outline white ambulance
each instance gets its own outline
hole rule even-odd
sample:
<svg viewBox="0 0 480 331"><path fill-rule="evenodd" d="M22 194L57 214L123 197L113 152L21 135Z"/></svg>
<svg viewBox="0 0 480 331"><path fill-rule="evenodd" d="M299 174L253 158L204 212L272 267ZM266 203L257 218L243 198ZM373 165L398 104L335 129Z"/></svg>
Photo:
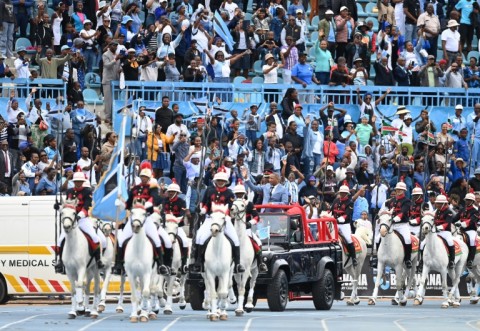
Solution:
<svg viewBox="0 0 480 331"><path fill-rule="evenodd" d="M70 283L65 275L54 274L55 254L55 212L54 208L55 196L37 196L33 197L0 197L0 304L7 302L11 296L56 295L70 293ZM109 292L119 293L119 278L114 276L109 285ZM60 224L58 224L58 233L60 233ZM126 283L126 291L130 290Z"/></svg>

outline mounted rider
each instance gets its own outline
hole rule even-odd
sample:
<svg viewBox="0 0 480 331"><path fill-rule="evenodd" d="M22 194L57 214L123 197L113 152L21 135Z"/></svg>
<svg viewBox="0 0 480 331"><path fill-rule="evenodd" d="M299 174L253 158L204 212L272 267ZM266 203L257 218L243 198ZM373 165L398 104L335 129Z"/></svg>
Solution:
<svg viewBox="0 0 480 331"><path fill-rule="evenodd" d="M100 240L94 229L92 221L88 216L88 211L92 204L92 192L90 188L82 186L86 180L85 175L81 172L75 172L72 180L74 184L74 188L68 189L66 192L66 200L77 200L76 209L78 225L81 231L87 234L95 244L99 244ZM59 258L55 266L55 272L65 274L65 269L62 260L62 256L65 238L65 234L63 230L59 238ZM94 257L98 268L102 269L105 267L101 260L101 254L100 247L94 251ZM56 210L61 206L55 205Z"/></svg>
<svg viewBox="0 0 480 331"><path fill-rule="evenodd" d="M473 265L473 261L475 257L476 251L477 227L477 223L479 220L479 213L478 209L474 205L475 200L475 196L472 189L465 197L465 206L454 216L453 222L457 228L461 228L463 233L467 234L468 240L468 245L469 251L467 259L467 268L472 269Z"/></svg>
<svg viewBox="0 0 480 331"><path fill-rule="evenodd" d="M454 214L449 205L446 195L441 194L436 197L435 202L436 209L435 214L434 220L438 236L442 237L447 243L448 247L449 257L449 261L448 268L453 269L455 265L455 249L452 235L451 230L451 225L454 219Z"/></svg>
<svg viewBox="0 0 480 331"><path fill-rule="evenodd" d="M175 181L173 178L173 183L168 186L167 191L168 197L165 201L163 206L164 218L162 219L166 220L166 215L171 214L177 218L181 218L182 219L178 226L177 235L180 239L182 243L181 250L181 255L182 265L181 269L184 274L188 271L187 264L188 252L189 248L187 236L184 230L183 230L186 207L186 202L178 195L182 193L179 185ZM165 231L161 226L159 229L160 232L160 228Z"/></svg>
<svg viewBox="0 0 480 331"><path fill-rule="evenodd" d="M196 252L194 270L199 272L203 269L204 255L206 248L205 242L211 237L211 220L210 215L212 208L212 203L223 205L228 205L229 209L230 209L235 198L233 192L226 186L229 180L229 176L224 168L220 167L214 176L213 181L214 185L207 188L200 206L200 215L207 215L203 223L197 232L196 237L196 244L198 245ZM233 244L233 257L235 266L234 271L236 273L241 273L245 271L245 269L240 263L240 245L238 237L228 214L225 224L225 234Z"/></svg>
<svg viewBox="0 0 480 331"><path fill-rule="evenodd" d="M353 208L354 204L352 199L350 197L350 188L345 183L339 188L338 195L334 200L332 204L331 209L332 217L336 219L337 221L339 233L344 239L346 243L348 252L352 260L352 264L355 268L358 264L355 249L351 236L351 227Z"/></svg>
<svg viewBox="0 0 480 331"><path fill-rule="evenodd" d="M157 264L157 273L164 275L168 275L170 271L168 266L164 264L162 249L160 238L152 218L153 206L158 204L160 200L158 192L157 182L152 177L152 170L149 162L144 162L141 166L141 170L139 176L141 180L140 184L133 186L129 192L129 196L125 207L128 211L132 209L134 200L138 199L142 199L146 201L145 206L148 216L143 225L146 234L154 244L156 253L155 256L155 261ZM112 270L112 274L120 275L123 269L124 248L123 244L133 236L130 216L127 222L124 226L121 236L119 234L115 264ZM165 252L165 260L171 261L172 245L167 235L166 238L161 238L164 240Z"/></svg>
<svg viewBox="0 0 480 331"><path fill-rule="evenodd" d="M267 272L269 267L263 262L262 255L262 242L258 237L251 229L252 226L258 224L259 220L259 215L257 210L252 202L247 200L246 197L247 192L241 180L239 180L237 185L233 188L233 192L237 199L241 199L247 202L245 211L246 223L247 231L246 232L249 237L255 241L259 248L259 250L256 254L257 265L260 272Z"/></svg>
<svg viewBox="0 0 480 331"><path fill-rule="evenodd" d="M420 185L417 183L415 187L412 191L412 202L410 208L410 217L409 224L410 232L416 236L419 237L420 232L420 228L422 212L430 209L427 203L424 203L423 195L423 191Z"/></svg>
<svg viewBox="0 0 480 331"><path fill-rule="evenodd" d="M410 234L409 221L409 214L411 206L411 201L406 197L405 193L407 189L406 184L400 180L395 187L395 198L389 200L386 204L386 208L393 209L392 217L394 214L392 229L397 231L403 239L405 256L404 255L404 260L406 268L408 269L412 268L411 257L412 251L412 247Z"/></svg>

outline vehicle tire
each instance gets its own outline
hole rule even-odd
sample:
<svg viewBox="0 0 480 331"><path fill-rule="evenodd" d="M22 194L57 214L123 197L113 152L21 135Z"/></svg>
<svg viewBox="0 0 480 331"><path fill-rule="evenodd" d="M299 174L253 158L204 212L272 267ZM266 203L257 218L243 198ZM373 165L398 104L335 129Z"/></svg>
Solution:
<svg viewBox="0 0 480 331"><path fill-rule="evenodd" d="M192 309L195 310L200 311L198 310L203 310L202 303L203 305L204 295L204 287L199 287L198 285L194 284L190 284L189 287L189 301Z"/></svg>
<svg viewBox="0 0 480 331"><path fill-rule="evenodd" d="M0 304L6 304L9 299L10 298L8 294L7 285L4 278L3 278L0 273Z"/></svg>
<svg viewBox="0 0 480 331"><path fill-rule="evenodd" d="M288 279L286 274L284 270L279 269L272 281L267 288L267 300L270 311L284 311L286 307L288 300Z"/></svg>
<svg viewBox="0 0 480 331"><path fill-rule="evenodd" d="M323 273L320 279L314 283L313 282L312 293L313 301L314 305L317 310L330 310L333 304L335 292L335 287L334 278L332 272L328 269L324 269Z"/></svg>

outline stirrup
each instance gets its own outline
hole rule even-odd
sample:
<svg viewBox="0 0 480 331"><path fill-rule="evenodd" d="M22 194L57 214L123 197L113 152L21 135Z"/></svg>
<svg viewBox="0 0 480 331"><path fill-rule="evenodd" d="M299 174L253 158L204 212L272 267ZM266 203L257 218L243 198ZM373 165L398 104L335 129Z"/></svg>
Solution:
<svg viewBox="0 0 480 331"><path fill-rule="evenodd" d="M454 269L455 265L454 261L452 261L450 260L448 264L448 269Z"/></svg>
<svg viewBox="0 0 480 331"><path fill-rule="evenodd" d="M112 269L111 273L114 275L121 275L123 271L124 274L124 268L123 263L119 262L116 262Z"/></svg>
<svg viewBox="0 0 480 331"><path fill-rule="evenodd" d="M189 269L188 265L183 265L181 268L181 273L184 275L188 273Z"/></svg>
<svg viewBox="0 0 480 331"><path fill-rule="evenodd" d="M55 273L61 274L65 275L66 273L64 265L62 261L60 259L56 264L54 268L55 269Z"/></svg>
<svg viewBox="0 0 480 331"><path fill-rule="evenodd" d="M352 258L352 265L353 267L357 267L358 266L358 262L356 258Z"/></svg>
<svg viewBox="0 0 480 331"><path fill-rule="evenodd" d="M412 268L412 264L411 260L408 260L404 261L404 262L407 269L411 269Z"/></svg>
<svg viewBox="0 0 480 331"><path fill-rule="evenodd" d="M164 265L161 265L157 267L157 273L161 275L166 276L171 274L171 272L170 268Z"/></svg>
<svg viewBox="0 0 480 331"><path fill-rule="evenodd" d="M377 268L378 263L378 259L377 258L372 256L369 261L370 267L373 268Z"/></svg>
<svg viewBox="0 0 480 331"><path fill-rule="evenodd" d="M469 262L468 260L466 266L468 269L472 269L473 267L473 261L469 260Z"/></svg>
<svg viewBox="0 0 480 331"><path fill-rule="evenodd" d="M96 261L97 267L99 269L104 269L105 267L105 266L101 260L97 260L99 261Z"/></svg>
<svg viewBox="0 0 480 331"><path fill-rule="evenodd" d="M240 264L239 264L237 265L236 265L234 269L235 269L235 273L241 273L245 272L245 268Z"/></svg>

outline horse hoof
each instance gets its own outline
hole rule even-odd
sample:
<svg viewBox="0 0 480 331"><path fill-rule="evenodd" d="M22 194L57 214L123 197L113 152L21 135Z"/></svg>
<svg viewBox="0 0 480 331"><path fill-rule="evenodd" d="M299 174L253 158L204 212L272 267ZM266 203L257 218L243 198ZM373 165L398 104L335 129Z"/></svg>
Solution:
<svg viewBox="0 0 480 331"><path fill-rule="evenodd" d="M391 305L395 305L394 306L398 305L398 301L396 299L392 299L391 301Z"/></svg>
<svg viewBox="0 0 480 331"><path fill-rule="evenodd" d="M242 310L235 310L235 315L238 317L240 317L244 315L244 311Z"/></svg>
<svg viewBox="0 0 480 331"><path fill-rule="evenodd" d="M116 313L120 314L124 312L123 308L119 307L116 308Z"/></svg>
<svg viewBox="0 0 480 331"><path fill-rule="evenodd" d="M228 315L226 314L221 314L219 319L222 321L224 321L228 320Z"/></svg>
<svg viewBox="0 0 480 331"><path fill-rule="evenodd" d="M172 310L170 309L165 309L163 313L166 315L171 315L172 314Z"/></svg>
<svg viewBox="0 0 480 331"><path fill-rule="evenodd" d="M208 317L210 320L211 321L218 321L219 317L217 314L210 314L210 316Z"/></svg>
<svg viewBox="0 0 480 331"><path fill-rule="evenodd" d="M130 318L130 322L133 323L137 323L138 321L138 316L131 316Z"/></svg>
<svg viewBox="0 0 480 331"><path fill-rule="evenodd" d="M99 304L97 308L97 310L99 313L103 313L105 310L105 305L103 304Z"/></svg>
<svg viewBox="0 0 480 331"><path fill-rule="evenodd" d="M452 304L453 308L459 308L460 307L460 303L458 302L453 302L453 306Z"/></svg>
<svg viewBox="0 0 480 331"><path fill-rule="evenodd" d="M346 301L347 306L354 306L354 302L352 301Z"/></svg>
<svg viewBox="0 0 480 331"><path fill-rule="evenodd" d="M246 305L245 310L247 313L251 313L253 311L254 307L247 307Z"/></svg>
<svg viewBox="0 0 480 331"><path fill-rule="evenodd" d="M186 307L186 305L181 305L178 307L182 310L184 310Z"/></svg>
<svg viewBox="0 0 480 331"><path fill-rule="evenodd" d="M449 304L450 305L448 301L447 302L443 302L441 306L441 308L446 308L444 309L449 308Z"/></svg>
<svg viewBox="0 0 480 331"><path fill-rule="evenodd" d="M140 322L145 323L149 321L148 317L146 316L141 316L140 318Z"/></svg>
<svg viewBox="0 0 480 331"><path fill-rule="evenodd" d="M68 315L68 319L75 319L77 315L73 313L69 313Z"/></svg>
<svg viewBox="0 0 480 331"><path fill-rule="evenodd" d="M157 319L157 315L156 314L152 312L153 313L151 313L148 315L148 319L153 320Z"/></svg>
<svg viewBox="0 0 480 331"><path fill-rule="evenodd" d="M355 305L359 305L360 303L360 299L358 299L355 301L354 302Z"/></svg>
<svg viewBox="0 0 480 331"><path fill-rule="evenodd" d="M422 304L422 303L419 299L415 299L413 304L414 306L418 306Z"/></svg>
<svg viewBox="0 0 480 331"><path fill-rule="evenodd" d="M375 300L371 299L369 299L368 304L369 305L374 306L376 304Z"/></svg>
<svg viewBox="0 0 480 331"><path fill-rule="evenodd" d="M92 312L91 317L91 319L97 319L98 318L98 314L93 314Z"/></svg>
<svg viewBox="0 0 480 331"><path fill-rule="evenodd" d="M90 317L91 316L91 312L89 311L85 311L84 316L86 317Z"/></svg>
<svg viewBox="0 0 480 331"><path fill-rule="evenodd" d="M404 302L400 302L400 306L406 307L405 306L407 305L407 301L405 300Z"/></svg>
<svg viewBox="0 0 480 331"><path fill-rule="evenodd" d="M470 301L470 305L471 303L473 305L478 303L479 299L471 299Z"/></svg>
<svg viewBox="0 0 480 331"><path fill-rule="evenodd" d="M153 310L153 313L158 314L159 312L159 310Z"/></svg>
<svg viewBox="0 0 480 331"><path fill-rule="evenodd" d="M85 314L85 310L77 310L76 312L77 316L80 315L84 315Z"/></svg>

